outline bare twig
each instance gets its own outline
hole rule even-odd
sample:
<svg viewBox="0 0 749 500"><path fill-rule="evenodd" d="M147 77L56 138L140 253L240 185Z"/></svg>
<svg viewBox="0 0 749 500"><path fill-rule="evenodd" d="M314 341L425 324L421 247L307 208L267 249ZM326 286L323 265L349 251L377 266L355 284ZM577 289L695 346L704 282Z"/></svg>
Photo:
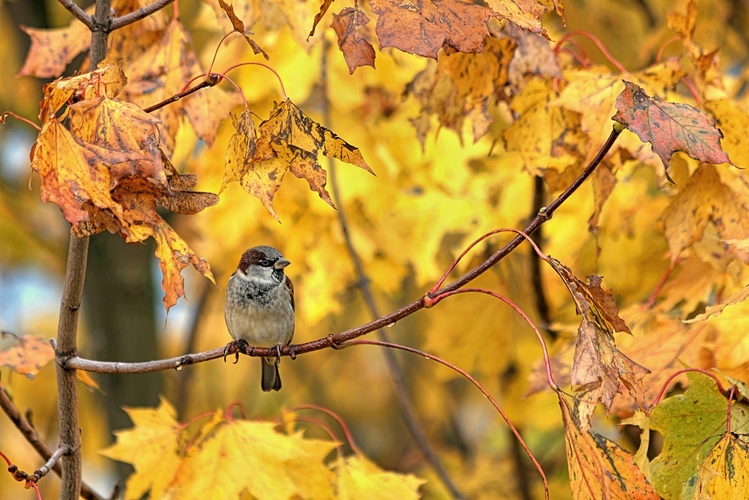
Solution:
<svg viewBox="0 0 749 500"><path fill-rule="evenodd" d="M351 341L339 346L341 348L357 345L375 345L397 349L422 356L428 360L437 362L459 373L473 383L490 402L500 414L508 425L511 431L520 445L532 462L542 478L544 486L545 499L549 500L549 490L546 476L542 468L512 423L507 415L487 390L472 376L460 368L440 358L420 350L406 346L378 341L373 341L360 339Z"/></svg>
<svg viewBox="0 0 749 500"><path fill-rule="evenodd" d="M525 236L518 235L478 266L448 285L417 300L385 316L346 331L302 344L285 346L278 351L276 347L268 348L254 347L243 354L259 357L293 356L327 348L337 348L340 344L396 323L402 319L426 307L425 300L434 303L434 297L459 289L474 280L508 255L525 240ZM208 351L162 360L140 363L97 362L73 356L63 361L68 367L88 371L114 373L141 373L171 369L177 369L185 365L206 361L224 356L225 351L222 347ZM616 124L611 134L597 155L576 180L548 206L543 208L522 232L529 235L550 219L555 211L566 201L593 172L608 152L624 128ZM226 349L226 354L234 354L240 351L235 345Z"/></svg>
<svg viewBox="0 0 749 500"><path fill-rule="evenodd" d="M197 343L197 337L204 311L208 302L209 295L209 291L212 287L207 280L201 280L201 287L198 300L193 312L193 316L187 343L184 351L189 352L193 351ZM184 371L179 378L176 393L176 407L177 415L183 416L189 402L189 393L188 389L192 374L192 371Z"/></svg>
<svg viewBox="0 0 749 500"><path fill-rule="evenodd" d="M156 0L155 2L135 11L112 20L111 25L111 31L117 30L147 17L157 11L172 3L175 0Z"/></svg>
<svg viewBox="0 0 749 500"><path fill-rule="evenodd" d="M61 5L67 10L77 19L92 31L94 26L94 22L91 16L89 15L81 8L71 0L58 0Z"/></svg>
<svg viewBox="0 0 749 500"><path fill-rule="evenodd" d="M60 439L60 447L64 447L70 452L62 462L62 481L60 499L73 500L78 498L81 486L82 462L78 410L77 376L74 369L64 366L58 362L57 369L59 431ZM89 237L79 238L71 232L65 283L62 297L58 329L56 355L58 359L77 353L77 332L78 316L85 277Z"/></svg>
<svg viewBox="0 0 749 500"><path fill-rule="evenodd" d="M460 499L465 498L443 466L439 457L432 448L413 409L405 382L405 378L393 351L386 348L383 353L394 384L402 417L417 446L442 482L450 492L453 498ZM332 196L337 208L337 215L342 234L357 277L357 284L372 318L378 318L380 314L370 284L370 279L365 270L362 262L351 238L347 219L341 195L335 162L329 157L328 166ZM330 43L326 40L322 52L321 75L324 125L329 128L331 124L327 71L327 55ZM379 339L384 342L388 342L389 338L384 329L380 328L376 331Z"/></svg>
<svg viewBox="0 0 749 500"><path fill-rule="evenodd" d="M39 435L28 420L23 417L20 412L9 397L4 388L0 384L0 407L28 442L44 460L48 460L54 454L47 444ZM95 492L87 485L83 482L81 490L81 496L86 499L93 500L105 500ZM60 477L62 473L62 467L58 461L51 469Z"/></svg>
<svg viewBox="0 0 749 500"><path fill-rule="evenodd" d="M558 332L551 328L550 312L548 303L543 285L540 256L536 253L531 253L529 257L531 270L531 281L536 304L536 308L541 320L542 326L552 340L558 338ZM533 215L538 214L544 203L545 191L544 178L537 175L534 179ZM539 248L543 248L543 226L541 226L532 237Z"/></svg>
<svg viewBox="0 0 749 500"><path fill-rule="evenodd" d="M70 452L67 448L59 447L41 468L36 470L30 480L36 482L50 472L50 470L56 466L59 459L64 455Z"/></svg>

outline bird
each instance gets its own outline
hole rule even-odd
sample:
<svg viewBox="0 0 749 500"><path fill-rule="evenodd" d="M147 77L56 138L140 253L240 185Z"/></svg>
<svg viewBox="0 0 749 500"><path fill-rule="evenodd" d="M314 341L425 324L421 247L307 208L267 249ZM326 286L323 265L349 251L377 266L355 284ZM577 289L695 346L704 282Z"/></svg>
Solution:
<svg viewBox="0 0 749 500"><path fill-rule="evenodd" d="M295 327L295 309L294 288L292 282L284 273L284 269L290 264L277 249L269 246L256 246L245 251L241 257L237 269L230 277L226 290L225 319L228 330L235 342L245 342L251 346L264 347L276 347L279 353L275 358L265 357L261 359L262 367L261 388L264 392L277 391L282 387L278 366L280 362L280 348L291 343Z"/></svg>

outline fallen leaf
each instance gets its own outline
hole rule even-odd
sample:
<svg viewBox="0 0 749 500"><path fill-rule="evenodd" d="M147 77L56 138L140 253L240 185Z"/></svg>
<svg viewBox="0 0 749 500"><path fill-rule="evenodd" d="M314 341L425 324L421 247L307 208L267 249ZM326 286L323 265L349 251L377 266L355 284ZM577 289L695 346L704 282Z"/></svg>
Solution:
<svg viewBox="0 0 749 500"><path fill-rule="evenodd" d="M695 160L716 164L731 162L726 153L721 149L720 140L724 135L716 128L714 120L689 104L665 102L658 98L648 96L641 87L625 80L625 89L618 97L616 103L617 112L612 118L638 135L643 142L650 142L654 151L661 159L667 168L670 163L670 158L676 151L683 151Z"/></svg>
<svg viewBox="0 0 749 500"><path fill-rule="evenodd" d="M358 28L367 24L370 20L363 11L357 8L347 7L338 14L333 13L333 20L331 26L335 32L338 39L338 47L343 54L351 75L358 67L365 66L375 67L375 52L373 47L367 40L360 37L358 33Z"/></svg>
<svg viewBox="0 0 749 500"><path fill-rule="evenodd" d="M372 11L379 15L376 27L376 33L379 39L381 48L394 47L402 51L435 59L440 49L449 54L456 52L474 53L483 51L484 37L489 34L486 23L488 19L494 15L489 8L457 0L372 0Z"/></svg>

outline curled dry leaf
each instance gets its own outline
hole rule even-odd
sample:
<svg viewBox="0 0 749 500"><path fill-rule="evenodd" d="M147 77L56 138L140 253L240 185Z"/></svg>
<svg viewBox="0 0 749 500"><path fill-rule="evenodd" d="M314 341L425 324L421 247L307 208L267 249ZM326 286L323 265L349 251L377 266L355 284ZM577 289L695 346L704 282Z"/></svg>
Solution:
<svg viewBox="0 0 749 500"><path fill-rule="evenodd" d="M367 40L360 37L358 33L358 28L367 24L370 20L362 10L358 8L347 7L338 14L333 14L333 20L331 26L337 35L339 48L343 54L351 75L359 66L368 66L375 67L375 51L371 44Z"/></svg>
<svg viewBox="0 0 749 500"><path fill-rule="evenodd" d="M313 21L313 25L309 34L308 35L307 40L314 35L317 25L328 10L330 6L334 0L322 0L319 12L315 16Z"/></svg>
<svg viewBox="0 0 749 500"><path fill-rule="evenodd" d="M578 333L571 373L571 383L578 396L576 403L577 417L583 430L588 429L595 408L600 401L608 411L614 398L620 391L619 384L623 383L640 406L645 407L644 395L646 390L642 380L650 371L636 363L617 349L614 337L615 332L632 333L620 317L611 292L602 287L602 278L598 276L588 276L588 285L572 274L571 270L552 257L550 263L567 287L576 305L577 311L583 318Z"/></svg>
<svg viewBox="0 0 749 500"><path fill-rule="evenodd" d="M223 9L230 21L235 32L241 33L250 46L255 54L262 53L267 61L269 58L268 54L252 39L248 35L245 30L245 24L235 13L233 5L229 5L223 0L219 0L219 6Z"/></svg>

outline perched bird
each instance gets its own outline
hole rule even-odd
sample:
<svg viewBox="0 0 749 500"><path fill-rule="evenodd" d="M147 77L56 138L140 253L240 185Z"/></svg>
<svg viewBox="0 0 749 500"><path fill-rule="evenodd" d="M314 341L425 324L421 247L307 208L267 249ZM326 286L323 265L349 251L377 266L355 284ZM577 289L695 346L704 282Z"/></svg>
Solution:
<svg viewBox="0 0 749 500"><path fill-rule="evenodd" d="M237 269L229 279L226 291L225 320L230 334L235 341L245 341L251 346L263 347L284 346L291 342L295 326L295 312L294 289L291 281L284 273L284 268L290 264L275 248L268 246L258 246L247 250L243 253ZM281 390L281 381L278 368L280 357L274 358L261 358L262 364L261 388L265 392Z"/></svg>

